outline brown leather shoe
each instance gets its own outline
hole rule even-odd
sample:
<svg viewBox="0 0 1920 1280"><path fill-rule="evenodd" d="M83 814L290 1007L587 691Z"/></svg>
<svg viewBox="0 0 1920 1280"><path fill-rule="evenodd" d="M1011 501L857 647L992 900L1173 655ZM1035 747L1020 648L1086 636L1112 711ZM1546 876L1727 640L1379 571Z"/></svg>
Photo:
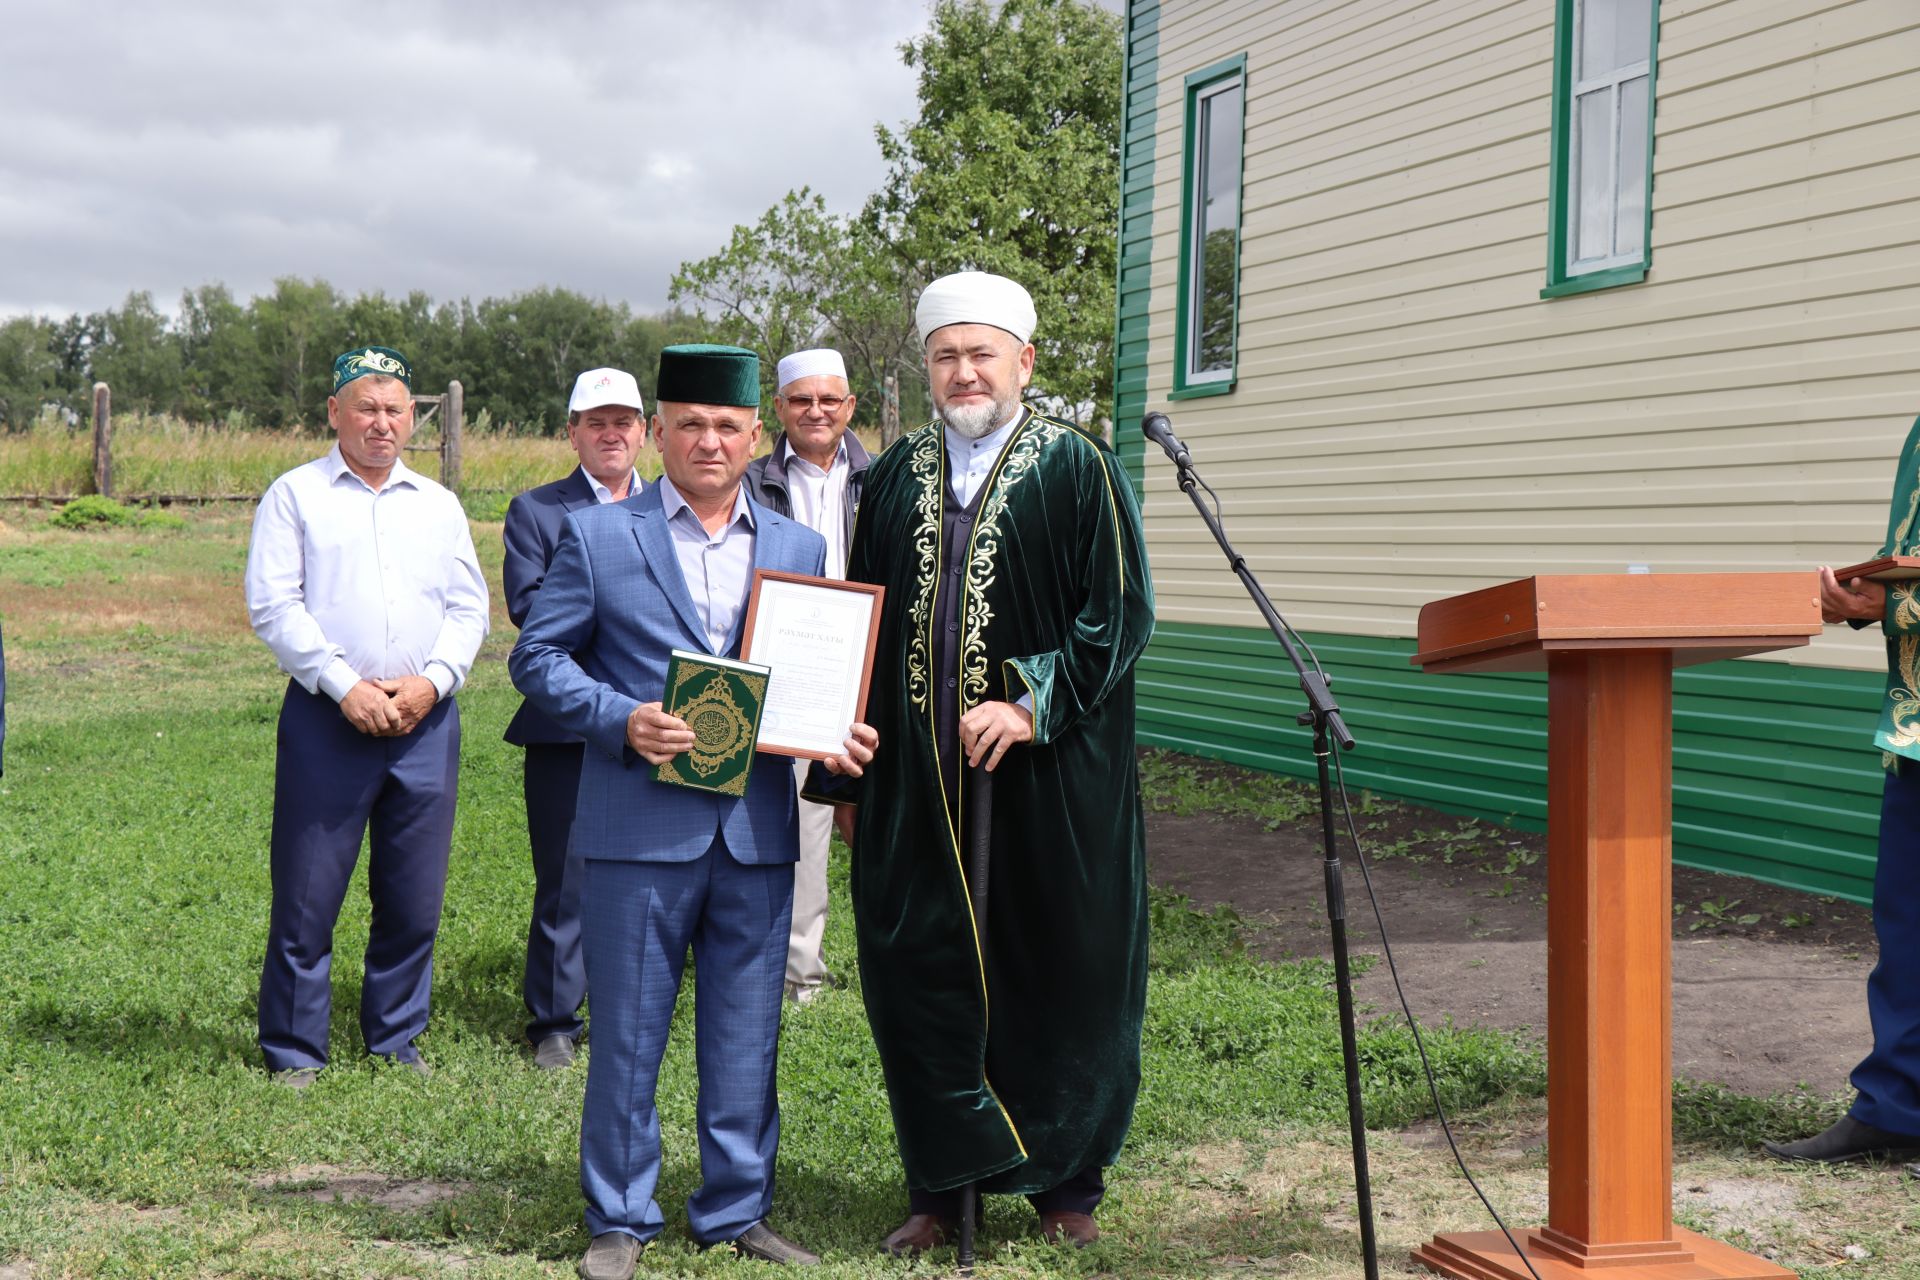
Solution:
<svg viewBox="0 0 1920 1280"><path fill-rule="evenodd" d="M917 1255L950 1242L957 1235L957 1222L934 1214L916 1213L911 1215L883 1241L883 1250L891 1256L900 1257Z"/></svg>
<svg viewBox="0 0 1920 1280"><path fill-rule="evenodd" d="M1074 1212L1045 1212L1040 1215L1041 1235L1047 1241L1057 1243L1069 1243L1078 1248L1085 1248L1099 1239L1099 1232L1094 1220L1089 1214Z"/></svg>

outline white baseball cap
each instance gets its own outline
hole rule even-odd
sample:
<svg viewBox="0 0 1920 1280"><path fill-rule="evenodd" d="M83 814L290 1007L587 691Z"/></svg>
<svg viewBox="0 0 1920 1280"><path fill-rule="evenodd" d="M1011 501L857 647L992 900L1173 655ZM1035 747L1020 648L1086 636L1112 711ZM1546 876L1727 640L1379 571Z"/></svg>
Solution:
<svg viewBox="0 0 1920 1280"><path fill-rule="evenodd" d="M629 372L611 368L597 368L581 373L576 380L568 405L569 414L610 405L629 407L640 413L644 412L641 394L635 379Z"/></svg>

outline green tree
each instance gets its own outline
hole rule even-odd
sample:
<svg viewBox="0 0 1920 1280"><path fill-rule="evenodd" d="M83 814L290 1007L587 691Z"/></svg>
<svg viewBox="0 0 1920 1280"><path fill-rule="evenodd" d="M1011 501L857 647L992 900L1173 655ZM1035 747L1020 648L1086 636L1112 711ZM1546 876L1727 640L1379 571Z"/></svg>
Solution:
<svg viewBox="0 0 1920 1280"><path fill-rule="evenodd" d="M565 289L540 288L503 299L485 299L474 309L473 318L481 331L466 349L473 380L470 403L486 408L496 421L515 424L523 431L550 435L564 428L566 403L576 376L585 369L613 363L630 317L625 304L611 304Z"/></svg>
<svg viewBox="0 0 1920 1280"><path fill-rule="evenodd" d="M890 251L862 223L829 213L821 196L804 187L788 194L754 224L736 226L726 248L703 260L682 265L670 284L670 298L690 304L714 339L748 347L762 354L763 399L773 396L776 362L791 351L832 345L847 358L850 383L860 399L859 420L872 421L879 416L883 379L890 373L913 372L911 302L915 290Z"/></svg>
<svg viewBox="0 0 1920 1280"><path fill-rule="evenodd" d="M179 407L184 383L181 345L166 316L157 311L149 292L131 292L122 307L89 317L91 377L110 384L115 411L170 412Z"/></svg>
<svg viewBox="0 0 1920 1280"><path fill-rule="evenodd" d="M246 308L236 302L225 285L216 283L183 292L176 330L181 345L183 366L182 390L177 411L192 421L205 422L225 417L228 412L243 405L258 404L267 399L267 383L254 326Z"/></svg>
<svg viewBox="0 0 1920 1280"><path fill-rule="evenodd" d="M14 430L25 429L37 419L44 405L61 402L69 388L62 388L62 363L55 323L33 316L18 316L0 323L0 426Z"/></svg>
<svg viewBox="0 0 1920 1280"><path fill-rule="evenodd" d="M864 210L863 221L893 252L899 276L916 284L953 270L981 268L1017 278L1033 294L1039 318L1033 398L1044 398L1080 421L1110 417L1122 63L1120 19L1089 0L1008 0L997 9L985 0L936 0L930 33L902 47L906 64L919 70L919 118L900 131L876 130L889 175Z"/></svg>
<svg viewBox="0 0 1920 1280"><path fill-rule="evenodd" d="M308 282L293 276L276 279L274 293L254 299L249 309L264 375L260 403L234 405L267 425L324 423L324 403L331 389L332 360L347 344L342 298L331 285L319 280Z"/></svg>

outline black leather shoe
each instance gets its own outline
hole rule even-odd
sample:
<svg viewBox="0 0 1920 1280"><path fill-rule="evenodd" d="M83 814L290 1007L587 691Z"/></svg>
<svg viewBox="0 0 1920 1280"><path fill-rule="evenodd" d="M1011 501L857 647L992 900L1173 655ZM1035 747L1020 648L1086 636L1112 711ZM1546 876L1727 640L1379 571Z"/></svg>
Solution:
<svg viewBox="0 0 1920 1280"><path fill-rule="evenodd" d="M588 1249L578 1265L578 1274L585 1280L631 1280L635 1273L638 1258L644 1246L638 1239L624 1232L610 1231L594 1237Z"/></svg>
<svg viewBox="0 0 1920 1280"><path fill-rule="evenodd" d="M1848 1115L1817 1136L1793 1142L1764 1144L1764 1150L1772 1156L1791 1161L1830 1164L1859 1160L1896 1160L1920 1156L1920 1137L1893 1133L1864 1124Z"/></svg>
<svg viewBox="0 0 1920 1280"><path fill-rule="evenodd" d="M821 1260L817 1255L784 1238L770 1228L764 1220L753 1225L730 1243L735 1252L741 1255L779 1264L802 1266L817 1266Z"/></svg>
<svg viewBox="0 0 1920 1280"><path fill-rule="evenodd" d="M533 1060L535 1067L543 1071L557 1071L572 1066L576 1056L576 1045L574 1040L566 1035L557 1033L542 1039L534 1051Z"/></svg>

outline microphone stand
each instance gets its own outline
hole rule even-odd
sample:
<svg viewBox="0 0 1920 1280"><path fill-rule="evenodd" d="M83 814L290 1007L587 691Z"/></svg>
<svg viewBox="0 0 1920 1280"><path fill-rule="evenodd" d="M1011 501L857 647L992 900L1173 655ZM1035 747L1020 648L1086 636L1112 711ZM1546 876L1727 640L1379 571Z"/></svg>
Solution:
<svg viewBox="0 0 1920 1280"><path fill-rule="evenodd" d="M1356 1196L1365 1278L1375 1280L1379 1277L1346 930L1343 874L1336 840L1329 766L1330 739L1346 751L1357 745L1344 723L1325 674L1305 665L1285 623L1245 561L1228 540L1218 514L1205 503L1196 490L1206 487L1196 474L1187 451L1178 441L1163 414L1148 414L1142 425L1149 438L1160 444L1176 465L1178 486L1189 497L1286 654L1306 698L1307 710L1297 715L1297 724L1312 727L1312 748L1316 761L1324 854L1323 869L1335 971Z"/></svg>

